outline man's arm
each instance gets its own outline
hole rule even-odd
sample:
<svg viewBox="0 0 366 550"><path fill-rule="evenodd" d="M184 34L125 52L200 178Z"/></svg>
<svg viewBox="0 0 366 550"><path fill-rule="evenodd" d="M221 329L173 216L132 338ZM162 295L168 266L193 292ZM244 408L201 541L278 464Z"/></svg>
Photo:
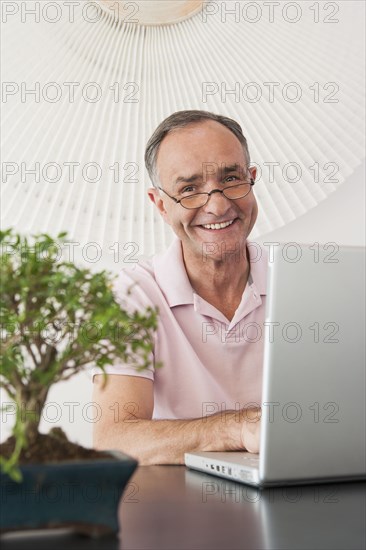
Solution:
<svg viewBox="0 0 366 550"><path fill-rule="evenodd" d="M103 390L102 383L103 379L102 375L95 375L94 380L93 401L99 404L102 412L100 420L94 425L94 446L99 450L112 449L120 450L137 458L141 465L160 464L184 464L184 453L192 451L224 451L247 450L251 452L259 452L260 410L252 409L240 411L230 411L192 420L152 420L154 400L153 395L153 382L147 378L123 375L109 375L107 384Z"/></svg>

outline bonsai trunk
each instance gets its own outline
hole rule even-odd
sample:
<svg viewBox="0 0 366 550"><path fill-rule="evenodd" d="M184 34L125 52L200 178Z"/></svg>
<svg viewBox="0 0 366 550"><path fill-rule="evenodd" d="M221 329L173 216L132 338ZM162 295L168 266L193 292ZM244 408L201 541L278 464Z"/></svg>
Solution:
<svg viewBox="0 0 366 550"><path fill-rule="evenodd" d="M20 392L17 393L17 418L16 423L25 436L27 443L31 444L35 442L37 438L43 408L47 398L49 388L42 386L35 388L23 387Z"/></svg>

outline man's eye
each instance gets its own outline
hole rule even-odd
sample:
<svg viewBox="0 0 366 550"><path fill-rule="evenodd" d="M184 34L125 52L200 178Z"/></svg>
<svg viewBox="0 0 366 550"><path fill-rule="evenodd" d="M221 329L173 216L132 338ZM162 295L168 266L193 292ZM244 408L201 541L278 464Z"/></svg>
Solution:
<svg viewBox="0 0 366 550"><path fill-rule="evenodd" d="M236 176L232 175L233 176L229 176L223 181L228 182L233 181L237 181L240 179Z"/></svg>
<svg viewBox="0 0 366 550"><path fill-rule="evenodd" d="M181 193L191 193L195 191L195 187L193 186L187 186L182 189Z"/></svg>

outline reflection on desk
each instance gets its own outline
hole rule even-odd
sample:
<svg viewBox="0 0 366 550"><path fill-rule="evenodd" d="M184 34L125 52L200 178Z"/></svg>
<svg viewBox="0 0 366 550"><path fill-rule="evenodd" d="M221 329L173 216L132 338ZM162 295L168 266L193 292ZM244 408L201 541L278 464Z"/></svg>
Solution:
<svg viewBox="0 0 366 550"><path fill-rule="evenodd" d="M366 496L366 482L360 482L299 486L295 487L258 489L187 469L182 466L150 466L139 467L129 484L121 502L119 511L122 528L119 539L91 540L65 533L54 535L33 535L29 537L7 536L2 539L2 550L58 549L77 550L91 549L96 550L205 550L266 549L317 550L361 550L365 548Z"/></svg>

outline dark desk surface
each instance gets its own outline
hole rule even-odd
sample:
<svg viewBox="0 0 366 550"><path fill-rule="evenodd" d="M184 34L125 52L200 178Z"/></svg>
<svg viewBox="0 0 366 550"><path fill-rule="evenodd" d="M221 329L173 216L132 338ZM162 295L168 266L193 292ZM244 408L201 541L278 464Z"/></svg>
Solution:
<svg viewBox="0 0 366 550"><path fill-rule="evenodd" d="M122 526L120 539L89 540L67 533L60 533L52 537L33 534L22 539L11 536L4 538L1 545L2 550L50 549L77 550L85 549L116 550L201 550L268 549L309 550L313 549L346 550L363 550L366 546L365 532L366 516L366 483L362 482L304 486L259 490L177 466L153 466L139 468L131 480L124 494L119 510Z"/></svg>

